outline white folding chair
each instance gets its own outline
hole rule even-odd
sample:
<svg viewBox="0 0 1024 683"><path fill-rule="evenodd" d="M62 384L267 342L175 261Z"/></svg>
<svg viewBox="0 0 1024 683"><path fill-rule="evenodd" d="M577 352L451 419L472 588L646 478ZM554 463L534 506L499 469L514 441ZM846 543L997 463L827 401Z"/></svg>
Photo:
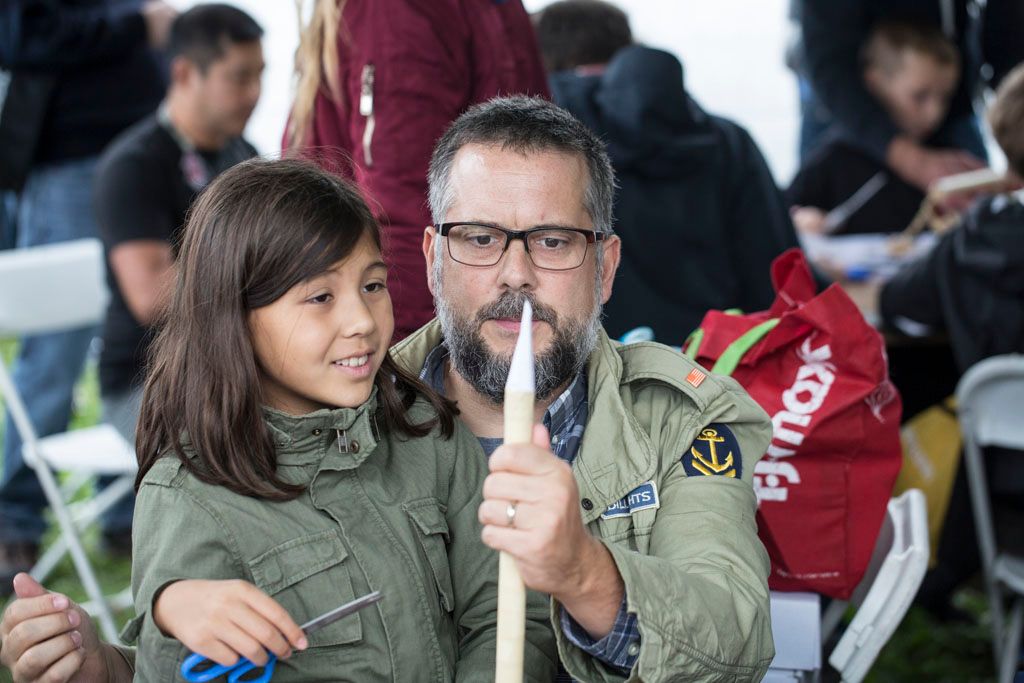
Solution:
<svg viewBox="0 0 1024 683"><path fill-rule="evenodd" d="M45 577L65 552L69 552L89 599L85 606L98 620L104 637L111 642L118 641L109 599L102 594L94 571L83 549L79 529L93 521L131 490L137 465L133 448L109 424L38 438L21 398L0 358L0 392L22 440L25 462L35 471L61 531L61 537L43 556L31 573L38 579ZM109 297L105 282L103 249L98 239L88 239L0 253L0 336L18 336L61 331L98 323L102 319ZM115 481L87 504L72 511L66 497L70 492L57 486L56 473L72 473L76 483L94 475L119 475ZM120 602L124 602L127 591L121 591Z"/></svg>
<svg viewBox="0 0 1024 683"><path fill-rule="evenodd" d="M920 490L910 489L888 503L887 511L872 558L865 574L850 600L858 609L829 657L829 663L839 672L844 683L858 683L864 678L883 647L895 631L909 607L924 577L929 557L929 550L926 503ZM847 606L846 602L834 601L825 612L822 631L825 639L831 634Z"/></svg>
<svg viewBox="0 0 1024 683"><path fill-rule="evenodd" d="M995 662L1000 683L1008 683L1013 680L1020 654L1022 629L1024 622L1024 558L1001 551L997 547L983 453L983 447L996 446L1024 452L1024 356L1015 354L989 358L974 365L961 378L956 392L964 445L964 457L985 583L991 611Z"/></svg>
<svg viewBox="0 0 1024 683"><path fill-rule="evenodd" d="M818 593L770 591L771 624L776 654L764 679L764 683L814 683L821 678L821 599Z"/></svg>

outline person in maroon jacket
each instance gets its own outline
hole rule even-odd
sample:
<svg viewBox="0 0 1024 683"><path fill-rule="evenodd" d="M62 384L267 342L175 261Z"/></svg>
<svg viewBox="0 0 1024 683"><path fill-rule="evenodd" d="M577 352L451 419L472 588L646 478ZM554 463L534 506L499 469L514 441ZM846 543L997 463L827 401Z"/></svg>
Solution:
<svg viewBox="0 0 1024 683"><path fill-rule="evenodd" d="M434 315L422 247L423 229L431 223L427 202L427 169L433 145L450 123L470 105L501 95L524 94L548 96L546 78L529 18L520 0L314 0L313 14L301 38L297 60L298 88L285 137L285 151L314 158L321 166L355 180L374 208L383 230L396 325L395 342L429 321Z"/></svg>

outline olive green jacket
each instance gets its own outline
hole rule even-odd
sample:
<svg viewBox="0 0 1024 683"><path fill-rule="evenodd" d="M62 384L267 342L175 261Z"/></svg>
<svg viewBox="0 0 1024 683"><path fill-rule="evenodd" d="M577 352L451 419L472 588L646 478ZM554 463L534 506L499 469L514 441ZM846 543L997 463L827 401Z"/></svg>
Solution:
<svg viewBox="0 0 1024 683"><path fill-rule="evenodd" d="M322 410L297 418L267 409L267 423L277 445L278 473L284 480L309 486L296 500L275 503L239 495L223 487L205 484L187 472L176 457L163 458L146 474L138 493L134 518L132 585L137 616L123 635L138 640L136 681L181 681L179 667L189 652L177 641L162 635L151 617L151 603L161 588L178 579L247 579L279 602L299 624L372 590L381 590L383 600L309 635L310 648L278 663L273 681L493 681L495 643L497 555L481 543L477 514L486 464L478 443L460 422L452 439L444 441L436 431L422 439L379 433L372 414L376 397L357 409ZM550 682L555 672L555 645L547 618L547 605L542 600L529 615L525 658L529 680ZM421 399L411 409L410 419L426 422L433 412Z"/></svg>
<svg viewBox="0 0 1024 683"><path fill-rule="evenodd" d="M641 639L639 655L628 681L759 681L774 657L769 608L769 559L756 533L756 502L751 482L755 463L764 454L771 437L771 420L737 383L729 378L712 375L671 348L650 342L624 346L609 340L603 331L587 365L589 415L584 435L573 469L579 489L583 522L610 550L625 585L629 611L637 615ZM585 681L623 680L620 676L572 645L560 630L559 605L552 600L551 613L562 663L575 678ZM392 349L396 361L410 371L419 372L428 353L441 342L440 326L435 320ZM732 449L711 454L703 430L713 424L718 432L733 434ZM659 507L650 503L655 492Z"/></svg>

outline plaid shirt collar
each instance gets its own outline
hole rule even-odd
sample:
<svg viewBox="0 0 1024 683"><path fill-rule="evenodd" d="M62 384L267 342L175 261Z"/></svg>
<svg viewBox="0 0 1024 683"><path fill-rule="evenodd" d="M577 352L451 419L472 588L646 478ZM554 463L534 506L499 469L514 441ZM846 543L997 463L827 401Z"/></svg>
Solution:
<svg viewBox="0 0 1024 683"><path fill-rule="evenodd" d="M543 424L548 428L553 452L562 459L571 464L577 455L588 416L587 378L585 368L575 376L568 386L550 405L543 416ZM420 373L420 378L439 393L445 394L444 373L449 354L447 346L442 342L428 354Z"/></svg>

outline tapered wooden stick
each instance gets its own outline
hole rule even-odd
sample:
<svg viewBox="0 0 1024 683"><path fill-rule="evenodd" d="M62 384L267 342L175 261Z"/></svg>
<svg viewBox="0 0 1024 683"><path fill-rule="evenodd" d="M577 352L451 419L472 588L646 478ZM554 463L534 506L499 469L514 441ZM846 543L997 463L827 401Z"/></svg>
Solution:
<svg viewBox="0 0 1024 683"><path fill-rule="evenodd" d="M943 177L935 182L909 225L898 237L909 238L928 228L941 235L958 222L957 214L942 216L935 209L940 202L951 196L963 194L988 193L998 193L1007 191L1013 188L1013 182L1005 175L988 168Z"/></svg>
<svg viewBox="0 0 1024 683"><path fill-rule="evenodd" d="M496 670L495 683L523 683L523 657L525 633L525 588L514 559L511 555L501 551L499 558ZM534 380L534 361L532 347L532 306L526 301L522 315L519 335L512 359L504 395L504 443L529 443L532 439L535 385Z"/></svg>

